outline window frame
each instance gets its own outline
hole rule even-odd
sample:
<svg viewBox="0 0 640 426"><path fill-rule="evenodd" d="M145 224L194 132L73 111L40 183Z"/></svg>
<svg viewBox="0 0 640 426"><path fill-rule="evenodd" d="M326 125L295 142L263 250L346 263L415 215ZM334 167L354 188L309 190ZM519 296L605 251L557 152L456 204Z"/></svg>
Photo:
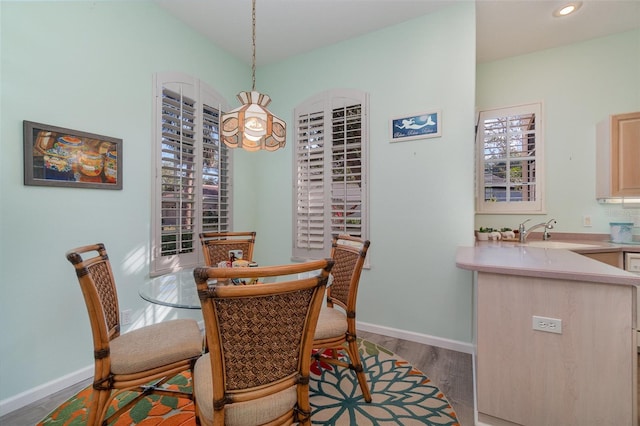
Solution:
<svg viewBox="0 0 640 426"><path fill-rule="evenodd" d="M546 214L545 199L544 128L543 106L541 102L481 110L477 114L475 146L476 146L476 171L475 175L476 185L476 214ZM524 157L535 162L535 186L534 193L535 199L531 201L497 201L485 200L485 158L484 154L485 146L483 127L484 120L510 117L516 115L525 115L534 113L535 119L535 128L533 132L535 148L535 155ZM511 182L508 178L505 182L505 192ZM508 153L507 158L511 161Z"/></svg>
<svg viewBox="0 0 640 426"><path fill-rule="evenodd" d="M177 72L154 73L153 80L153 109L154 117L152 135L151 250L150 275L155 276L204 263L202 249L199 240L199 233L204 231L230 231L232 227L232 151L221 142L219 131L219 120L222 113L229 109L226 100L217 92L205 83L192 76ZM209 183L204 181L205 167L205 149L209 157L220 163L219 168L214 168L218 173L218 183L215 193L216 201L215 208L217 223L212 227L203 228L206 214L203 210L208 204L205 200L205 185L210 192ZM182 165L178 170L185 170L189 183L180 183L181 188L191 188L186 191L177 190L177 201L167 200L166 185L166 178L175 178L179 173L174 169L173 174L163 175L163 164L167 165L169 173L171 168L163 158L168 152L170 161L176 161ZM166 146L171 144L172 140L163 138L163 122L169 119L179 121L182 132L178 132L180 140L187 133L192 132L192 146L185 144L186 148L182 147L167 151ZM171 227L175 228L175 234L190 235L190 241L186 240L187 249L183 252L163 255L163 214L165 218L164 229ZM179 115L163 117L166 107L163 95L177 93L183 101L179 102ZM173 208L177 212L172 224L166 225L171 218L167 214L167 210ZM181 212L189 212L191 217L186 219L187 225L182 220ZM188 112L182 108L189 102L193 102L193 109ZM208 180L215 180L215 173L207 172ZM172 152L177 154L178 159L170 157ZM192 161L182 159L193 155ZM186 195L188 199L183 203L182 195Z"/></svg>
<svg viewBox="0 0 640 426"><path fill-rule="evenodd" d="M356 89L335 89L316 94L298 104L294 110L294 119L292 167L293 182L292 201L292 258L296 261L329 257L333 237L339 233L345 233L365 239L369 237L369 94ZM315 138L311 135L313 126L317 145L314 150L309 142ZM315 188L309 186L312 180L317 184ZM310 169L313 163L317 166L314 172ZM312 200L312 192L316 192L316 199ZM309 219L312 215L323 219ZM313 179L304 179L312 175Z"/></svg>

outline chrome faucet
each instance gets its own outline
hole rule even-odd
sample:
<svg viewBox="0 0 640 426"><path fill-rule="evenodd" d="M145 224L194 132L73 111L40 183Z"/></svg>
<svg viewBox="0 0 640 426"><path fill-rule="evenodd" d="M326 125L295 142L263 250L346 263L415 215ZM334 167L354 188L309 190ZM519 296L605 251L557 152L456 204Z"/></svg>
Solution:
<svg viewBox="0 0 640 426"><path fill-rule="evenodd" d="M531 219L527 219L519 225L519 243L525 243L528 236L532 231L539 228L544 227L543 240L547 241L550 237L549 230L554 228L554 224L557 223L555 219L552 219L545 223L545 222L534 225L527 230L525 230L525 223Z"/></svg>

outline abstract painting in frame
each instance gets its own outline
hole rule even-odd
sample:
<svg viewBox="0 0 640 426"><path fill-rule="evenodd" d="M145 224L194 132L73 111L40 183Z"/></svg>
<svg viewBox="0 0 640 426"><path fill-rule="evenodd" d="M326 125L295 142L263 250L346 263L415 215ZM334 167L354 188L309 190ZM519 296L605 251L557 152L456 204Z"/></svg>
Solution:
<svg viewBox="0 0 640 426"><path fill-rule="evenodd" d="M442 133L441 111L437 110L429 112L403 116L392 118L390 124L390 134L391 142L397 142L428 138L440 137Z"/></svg>
<svg viewBox="0 0 640 426"><path fill-rule="evenodd" d="M23 124L24 136L24 185L55 186L118 190L122 189L122 139L33 122L24 120Z"/></svg>

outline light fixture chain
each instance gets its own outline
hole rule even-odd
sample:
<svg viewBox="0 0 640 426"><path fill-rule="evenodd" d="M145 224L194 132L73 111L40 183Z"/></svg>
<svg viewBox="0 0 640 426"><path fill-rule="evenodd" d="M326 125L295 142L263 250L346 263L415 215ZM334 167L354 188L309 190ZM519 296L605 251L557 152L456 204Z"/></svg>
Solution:
<svg viewBox="0 0 640 426"><path fill-rule="evenodd" d="M252 90L255 91L256 81L255 74L256 76L256 0L252 0L252 46L253 50L252 59Z"/></svg>
<svg viewBox="0 0 640 426"><path fill-rule="evenodd" d="M261 150L274 151L285 146L286 142L286 123L265 108L270 102L270 97L265 94L261 94L256 91L256 0L252 0L252 92L240 92L237 97L243 105L226 113L221 114L221 133L224 144L230 148L242 148L248 151L254 151Z"/></svg>

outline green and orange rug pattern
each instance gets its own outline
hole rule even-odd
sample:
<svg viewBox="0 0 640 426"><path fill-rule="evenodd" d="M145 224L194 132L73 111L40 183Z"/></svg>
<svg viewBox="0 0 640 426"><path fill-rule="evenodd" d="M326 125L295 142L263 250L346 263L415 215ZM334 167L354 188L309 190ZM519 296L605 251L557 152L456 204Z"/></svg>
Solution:
<svg viewBox="0 0 640 426"><path fill-rule="evenodd" d="M383 347L368 341L358 339L373 401L365 403L354 374L348 368L338 368L317 360L312 366L310 389L310 399L312 407L312 424L319 425L371 426L376 425L422 425L459 426L456 415L445 396L427 376L413 367L407 362ZM172 397L152 395L141 400L131 409L113 421L112 426L138 425L143 426L196 426L194 408L191 400ZM37 426L78 426L86 424L88 402L91 395L91 387L87 387L69 399L40 422ZM167 383L170 388L190 391L190 374L184 373L173 378ZM124 393L114 400L110 408L111 413L136 395L132 393Z"/></svg>

